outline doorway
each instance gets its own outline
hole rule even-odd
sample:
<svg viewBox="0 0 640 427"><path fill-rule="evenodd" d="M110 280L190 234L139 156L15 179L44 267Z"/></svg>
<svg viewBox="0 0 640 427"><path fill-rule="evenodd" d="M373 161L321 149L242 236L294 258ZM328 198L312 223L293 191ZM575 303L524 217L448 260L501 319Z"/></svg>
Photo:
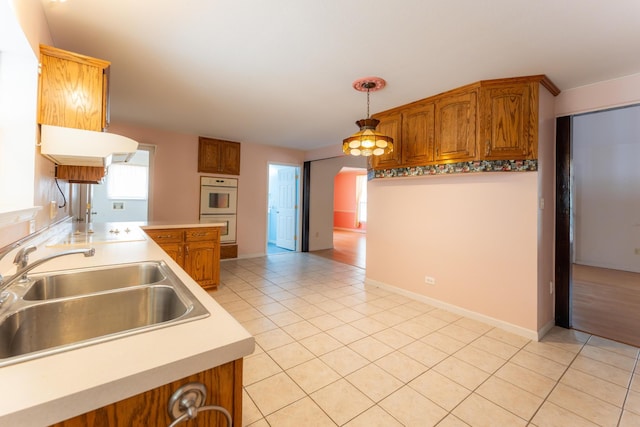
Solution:
<svg viewBox="0 0 640 427"><path fill-rule="evenodd" d="M299 250L298 243L299 190L300 166L277 164L269 164L268 173L268 195L267 218L267 254L274 254L295 251Z"/></svg>
<svg viewBox="0 0 640 427"><path fill-rule="evenodd" d="M560 288L556 295L556 313L561 315L558 324L633 345L640 345L640 321L637 316L640 306L640 248L640 226L637 220L640 215L640 174L636 169L634 160L640 155L640 105L558 118L558 147L564 147L558 154L558 170L567 169L557 175L558 186L557 229L556 243L563 242L556 249L556 286Z"/></svg>
<svg viewBox="0 0 640 427"><path fill-rule="evenodd" d="M136 154L126 163L118 163L110 165L108 173L103 184L95 185L91 184L87 191L89 192L88 199L91 207L89 219L94 223L137 221L148 221L150 216L149 207L149 199L151 184L150 176L155 146L139 144Z"/></svg>

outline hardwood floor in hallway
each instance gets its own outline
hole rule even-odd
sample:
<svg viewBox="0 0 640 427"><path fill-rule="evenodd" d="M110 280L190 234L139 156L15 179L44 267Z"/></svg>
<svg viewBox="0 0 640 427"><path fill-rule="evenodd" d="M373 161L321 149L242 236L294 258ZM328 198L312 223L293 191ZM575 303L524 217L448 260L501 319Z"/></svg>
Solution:
<svg viewBox="0 0 640 427"><path fill-rule="evenodd" d="M364 269L366 266L366 233L355 232L344 230L334 230L333 235L333 249L328 249L309 252L312 254Z"/></svg>
<svg viewBox="0 0 640 427"><path fill-rule="evenodd" d="M640 292L640 274L632 272L573 264L572 310L572 327L578 330L634 346L640 346Z"/></svg>

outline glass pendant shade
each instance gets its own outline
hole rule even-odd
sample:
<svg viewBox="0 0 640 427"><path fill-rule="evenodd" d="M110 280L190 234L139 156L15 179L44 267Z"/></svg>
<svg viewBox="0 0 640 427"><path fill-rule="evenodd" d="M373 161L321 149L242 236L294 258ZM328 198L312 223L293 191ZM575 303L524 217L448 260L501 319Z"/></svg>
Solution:
<svg viewBox="0 0 640 427"><path fill-rule="evenodd" d="M375 130L380 120L368 118L360 120L355 123L360 127L360 131L343 140L343 153L355 156L378 156L389 153L393 151L393 139Z"/></svg>
<svg viewBox="0 0 640 427"><path fill-rule="evenodd" d="M378 156L389 153L393 151L393 139L375 130L380 120L370 118L369 114L370 92L382 89L386 84L385 80L378 77L366 77L356 80L353 84L353 88L359 91L366 91L367 95L367 118L359 120L355 123L359 126L360 131L343 140L343 152L348 155L359 156Z"/></svg>

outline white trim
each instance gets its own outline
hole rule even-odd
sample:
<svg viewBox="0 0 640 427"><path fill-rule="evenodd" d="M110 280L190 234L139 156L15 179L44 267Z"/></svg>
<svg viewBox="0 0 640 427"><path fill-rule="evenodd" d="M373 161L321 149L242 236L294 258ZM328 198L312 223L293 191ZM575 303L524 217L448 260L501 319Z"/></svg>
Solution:
<svg viewBox="0 0 640 427"><path fill-rule="evenodd" d="M449 311L499 328L531 340L538 341L555 325L553 323L545 325L540 331L531 330L469 310L438 300L377 281L366 277L365 284L373 286L423 302Z"/></svg>

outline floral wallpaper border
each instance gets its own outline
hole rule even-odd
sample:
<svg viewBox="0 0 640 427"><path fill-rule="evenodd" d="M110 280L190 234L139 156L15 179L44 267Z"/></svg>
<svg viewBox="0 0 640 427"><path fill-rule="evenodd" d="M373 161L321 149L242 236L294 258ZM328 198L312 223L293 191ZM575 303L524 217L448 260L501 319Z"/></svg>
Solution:
<svg viewBox="0 0 640 427"><path fill-rule="evenodd" d="M458 163L422 166L405 167L379 170L368 170L368 180L380 178L406 177L415 176L454 174L461 174L477 172L522 172L537 171L538 167L538 160L504 160L464 162Z"/></svg>

